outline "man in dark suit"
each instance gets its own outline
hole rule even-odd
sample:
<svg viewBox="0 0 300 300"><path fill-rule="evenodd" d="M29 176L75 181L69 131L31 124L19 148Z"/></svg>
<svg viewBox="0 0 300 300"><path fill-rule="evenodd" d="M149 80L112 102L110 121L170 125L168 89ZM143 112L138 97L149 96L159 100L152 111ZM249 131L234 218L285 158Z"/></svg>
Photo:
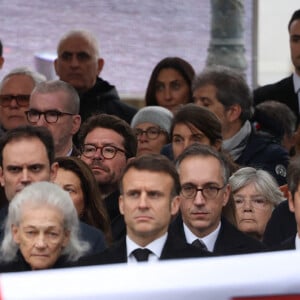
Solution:
<svg viewBox="0 0 300 300"><path fill-rule="evenodd" d="M52 181L56 176L58 165L54 160L54 143L51 134L47 128L43 127L23 126L8 131L0 138L0 183L4 190L6 199L10 202L16 194L26 186L34 182L45 181ZM89 253L96 253L105 249L105 240L101 231L80 221L80 234L82 239L90 243L91 248ZM8 211L8 203L0 209L0 241L2 241L3 235L3 224L6 218Z"/></svg>
<svg viewBox="0 0 300 300"><path fill-rule="evenodd" d="M300 250L300 158L297 157L291 161L288 170L288 175L287 179L288 183L288 203L290 211L294 214L296 222L297 232L282 242L275 250L289 250L293 249Z"/></svg>
<svg viewBox="0 0 300 300"><path fill-rule="evenodd" d="M293 14L289 22L288 27L289 34L290 38L290 47L291 59L293 64L295 68L295 72L290 76L283 79L273 84L269 84L258 88L254 91L254 103L255 105L264 101L269 100L276 100L281 102L287 104L296 115L299 121L299 113L300 109L299 105L300 97L300 10L296 10Z"/></svg>
<svg viewBox="0 0 300 300"><path fill-rule="evenodd" d="M108 263L134 263L138 261L156 261L166 259L171 259L193 257L209 256L209 253L201 249L187 244L172 234L167 232L171 218L177 214L179 207L179 199L178 195L180 187L178 175L175 166L164 156L157 154L148 154L131 160L126 167L121 180L121 195L119 199L119 204L120 210L124 217L126 225L127 235L112 247L99 254L92 257L83 259L79 265L107 264ZM143 258L141 253L146 253Z"/></svg>
<svg viewBox="0 0 300 300"><path fill-rule="evenodd" d="M228 222L226 219L221 217L223 207L226 206L230 195L230 188L228 184L229 172L228 164L224 156L209 146L194 144L184 150L177 160L177 167L179 174L181 187L180 198L181 198L180 207L181 215L171 225L171 230L178 236L185 241L191 244L198 240L205 245L208 250L218 255L241 254L262 251L265 247L258 241L245 235Z"/></svg>

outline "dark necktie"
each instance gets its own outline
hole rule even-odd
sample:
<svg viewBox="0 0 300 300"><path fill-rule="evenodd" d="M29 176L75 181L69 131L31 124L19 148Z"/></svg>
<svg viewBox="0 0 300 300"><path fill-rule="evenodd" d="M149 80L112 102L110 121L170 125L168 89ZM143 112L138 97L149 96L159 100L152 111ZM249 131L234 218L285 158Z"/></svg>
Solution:
<svg viewBox="0 0 300 300"><path fill-rule="evenodd" d="M204 242L198 239L197 239L193 241L192 244L194 246L203 250L209 251L208 250Z"/></svg>
<svg viewBox="0 0 300 300"><path fill-rule="evenodd" d="M148 261L149 254L152 253L150 250L145 248L146 249L139 248L135 250L132 253L138 262L144 261Z"/></svg>

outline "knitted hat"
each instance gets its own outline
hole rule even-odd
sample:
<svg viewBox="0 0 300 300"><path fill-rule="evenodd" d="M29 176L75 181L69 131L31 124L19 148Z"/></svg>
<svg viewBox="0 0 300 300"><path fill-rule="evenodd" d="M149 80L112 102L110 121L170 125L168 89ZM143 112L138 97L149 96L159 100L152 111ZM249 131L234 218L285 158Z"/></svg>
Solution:
<svg viewBox="0 0 300 300"><path fill-rule="evenodd" d="M144 107L137 112L134 116L131 122L131 127L134 128L139 124L148 122L157 125L162 129L166 131L169 135L170 133L170 129L173 117L173 115L168 109L158 106L146 106L148 107Z"/></svg>

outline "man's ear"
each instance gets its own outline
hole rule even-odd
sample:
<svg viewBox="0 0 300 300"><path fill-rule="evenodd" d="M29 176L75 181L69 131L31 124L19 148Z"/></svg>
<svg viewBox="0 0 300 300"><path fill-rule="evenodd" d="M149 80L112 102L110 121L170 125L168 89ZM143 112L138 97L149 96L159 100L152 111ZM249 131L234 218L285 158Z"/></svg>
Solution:
<svg viewBox="0 0 300 300"><path fill-rule="evenodd" d="M0 183L3 188L5 184L5 182L3 174L3 169L4 168L0 167Z"/></svg>
<svg viewBox="0 0 300 300"><path fill-rule="evenodd" d="M98 73L99 75L102 70L104 66L105 61L103 60L105 59L99 58L98 57L97 65Z"/></svg>
<svg viewBox="0 0 300 300"><path fill-rule="evenodd" d="M224 188L223 201L223 206L224 208L227 204L229 200L231 191L230 186L228 183Z"/></svg>
<svg viewBox="0 0 300 300"><path fill-rule="evenodd" d="M54 68L57 76L59 77L58 70L58 60L57 57L54 61Z"/></svg>
<svg viewBox="0 0 300 300"><path fill-rule="evenodd" d="M124 200L122 195L120 195L119 198L119 209L121 214L124 215L124 209L123 208Z"/></svg>
<svg viewBox="0 0 300 300"><path fill-rule="evenodd" d="M75 134L79 131L81 123L81 117L78 113L78 115L71 116L73 117L73 121L71 133L74 135Z"/></svg>
<svg viewBox="0 0 300 300"><path fill-rule="evenodd" d="M231 122L235 121L239 119L242 111L241 106L238 104L234 104L232 105L227 109L226 110L226 115L229 122Z"/></svg>
<svg viewBox="0 0 300 300"><path fill-rule="evenodd" d="M171 204L171 215L173 216L177 215L177 214L179 210L181 200L180 196L176 196L172 199Z"/></svg>
<svg viewBox="0 0 300 300"><path fill-rule="evenodd" d="M289 191L288 192L288 201L289 209L291 212L295 212L294 201L292 193Z"/></svg>
<svg viewBox="0 0 300 300"><path fill-rule="evenodd" d="M55 179L56 178L59 166L58 162L55 162L51 165L50 170L50 180L52 183Z"/></svg>
<svg viewBox="0 0 300 300"><path fill-rule="evenodd" d="M0 56L0 70L2 68L5 60L4 57Z"/></svg>

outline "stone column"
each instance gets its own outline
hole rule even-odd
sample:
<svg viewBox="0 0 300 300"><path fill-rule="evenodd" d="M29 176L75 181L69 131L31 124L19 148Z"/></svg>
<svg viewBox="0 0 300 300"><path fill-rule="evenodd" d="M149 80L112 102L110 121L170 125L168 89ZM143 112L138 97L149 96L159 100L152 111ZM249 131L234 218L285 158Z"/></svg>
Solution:
<svg viewBox="0 0 300 300"><path fill-rule="evenodd" d="M211 0L211 33L210 42L208 50L208 55L206 63L207 66L218 65L228 66L244 74L247 67L247 64L245 56L245 50L243 37L244 29L244 6L243 0Z"/></svg>

